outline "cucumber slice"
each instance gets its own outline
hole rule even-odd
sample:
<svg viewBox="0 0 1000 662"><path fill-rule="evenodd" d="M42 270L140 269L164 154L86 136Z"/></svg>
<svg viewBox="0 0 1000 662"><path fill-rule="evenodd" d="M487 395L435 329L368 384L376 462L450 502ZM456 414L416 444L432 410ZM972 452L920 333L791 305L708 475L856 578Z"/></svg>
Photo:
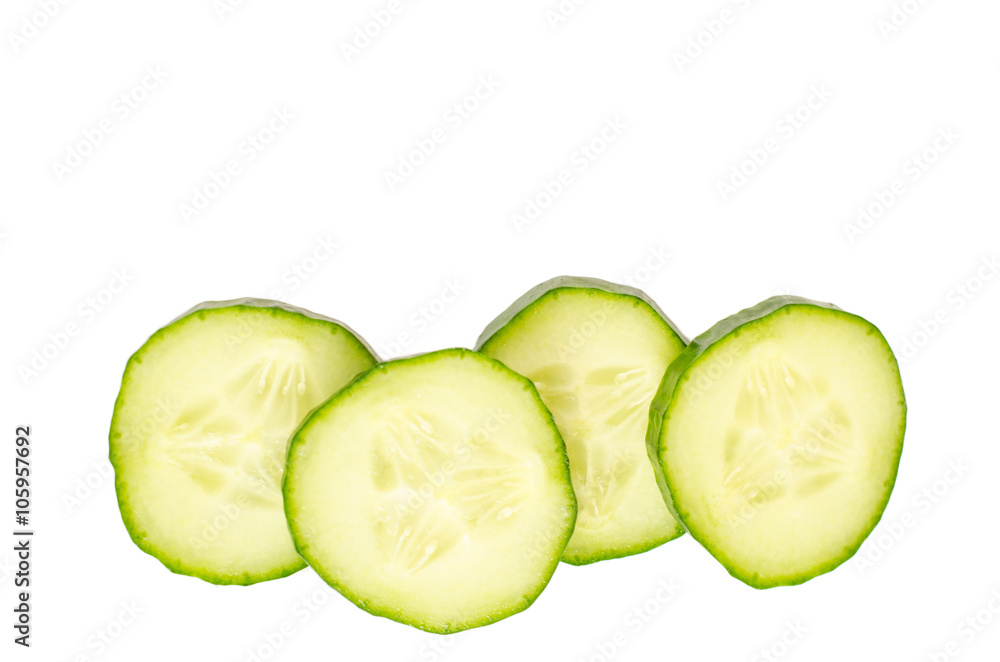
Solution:
<svg viewBox="0 0 1000 662"><path fill-rule="evenodd" d="M659 308L639 290L589 278L561 277L543 283L527 293L487 327L479 341L479 350L531 379L553 415L566 442L579 510L576 528L562 560L577 565L644 552L683 534L683 529L665 507L648 460L644 443L649 404L669 363L685 347L685 341Z"/></svg>
<svg viewBox="0 0 1000 662"><path fill-rule="evenodd" d="M880 519L894 484L904 436L906 407L898 366L893 353L879 330L867 321L830 305L795 297L774 297L721 322L693 341L667 370L651 408L647 444L663 497L691 534L735 577L756 588L798 584L834 569L853 555Z"/></svg>
<svg viewBox="0 0 1000 662"><path fill-rule="evenodd" d="M306 566L293 547L284 517L280 488L288 437L309 411L377 361L367 346L347 328L331 320L269 300L243 299L202 304L153 335L129 360L115 407L110 433L110 459L115 469L115 484L122 517L133 542L173 571L218 584L248 584L286 576Z"/></svg>
<svg viewBox="0 0 1000 662"><path fill-rule="evenodd" d="M551 417L530 382L497 362L469 350L452 349L386 363L370 370L321 406L304 422L291 441L284 483L285 511L297 550L326 582L366 611L436 633L450 633L491 623L526 609L543 590L558 563L575 521L575 505L564 444Z"/></svg>

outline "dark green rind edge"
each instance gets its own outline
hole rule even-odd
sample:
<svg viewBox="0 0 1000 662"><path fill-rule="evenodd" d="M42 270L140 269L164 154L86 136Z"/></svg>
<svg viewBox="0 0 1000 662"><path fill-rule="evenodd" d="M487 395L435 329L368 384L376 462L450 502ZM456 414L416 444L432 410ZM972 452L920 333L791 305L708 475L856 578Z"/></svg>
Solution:
<svg viewBox="0 0 1000 662"><path fill-rule="evenodd" d="M293 435L289 444L282 489L284 508L292 539L298 553L326 583L360 608L372 614L434 634L450 634L491 624L519 613L531 606L547 586L573 533L577 511L577 503L570 476L568 456L563 439L550 412L545 406L532 382L498 361L476 351L463 348L451 348L383 362L362 373L307 416ZM572 514L569 525L561 538L554 540L552 561L544 572L544 578L535 594L524 595L520 603L498 614L443 628L435 627L421 621L409 620L401 614L372 607L365 598L352 592L335 578L310 561L307 546L301 544L292 518L294 485L293 449L304 442L304 433L314 424L321 420L328 409L334 407L375 375L388 372L395 365L406 363L423 363L448 354L457 355L461 358L471 357L488 362L495 369L518 382L531 396L555 435L561 454L559 465Z"/></svg>
<svg viewBox="0 0 1000 662"><path fill-rule="evenodd" d="M653 299L639 289L595 278L564 275L550 279L534 287L519 298L502 313L489 323L477 340L476 350L480 352L490 339L537 301L554 291L561 289L593 289L612 294L637 298L649 306L664 321L683 344L688 344L687 339Z"/></svg>
<svg viewBox="0 0 1000 662"><path fill-rule="evenodd" d="M697 542L722 564L729 574L753 588L760 589L797 585L834 570L854 555L881 519L893 490L901 457L906 423L906 406L901 377L895 356L880 330L864 318L847 312L832 304L819 302L796 296L776 296L718 322L707 331L694 339L669 367L651 404L649 424L647 428L647 450L660 489L668 508ZM870 522L855 544L844 549L844 553L809 572L787 577L763 578L756 573L747 573L726 557L724 553L708 541L700 532L689 527L685 511L670 486L669 470L662 461L661 445L664 423L669 417L672 401L681 379L712 346L739 328L759 321L787 306L807 306L829 310L860 323L869 328L882 342L894 369L901 396L902 420L895 443L895 459L885 491L885 497L876 509Z"/></svg>
<svg viewBox="0 0 1000 662"><path fill-rule="evenodd" d="M377 363L380 359L374 350L362 336L342 321L319 314L312 311L276 300L250 297L244 297L238 299L203 302L193 307L170 322L164 329L181 320L193 314L204 311L225 308L275 308L290 313L306 317L315 320L332 324L345 330L356 340Z"/></svg>
<svg viewBox="0 0 1000 662"><path fill-rule="evenodd" d="M500 331L526 313L533 305L549 295L564 289L591 289L619 296L635 298L647 305L668 326L670 330L683 345L688 345L688 340L653 299L639 289L595 278L564 275L550 279L534 287L518 299L491 322L487 326L477 341L476 346L477 351L488 352L487 346ZM564 556L563 561L571 565L578 566L630 556L648 551L684 535L685 529L676 521L673 531L662 537L630 545L618 546L587 554L580 553L570 556Z"/></svg>
<svg viewBox="0 0 1000 662"><path fill-rule="evenodd" d="M161 553L146 540L137 524L132 518L124 498L124 484L119 467L119 459L115 442L119 410L131 369L135 363L141 363L142 356L149 345L163 336L171 327L192 315L229 308L245 308L250 309L271 308L274 314L293 316L302 316L331 325L335 334L344 331L357 342L360 349L371 357L373 363L378 363L378 357L367 343L348 326L336 320L278 301L254 298L243 298L233 300L204 302L192 308L155 332L130 358L123 374L121 387L115 403L109 434L109 459L115 471L115 481L116 497L123 522L130 537L139 549L153 557L173 573L197 578L216 585L234 585L245 586L289 576L306 567L305 560L264 573L221 574L207 571L203 568L186 565L183 560L167 556Z"/></svg>
<svg viewBox="0 0 1000 662"><path fill-rule="evenodd" d="M649 551L684 535L687 530L676 521L672 532L666 536L630 545L622 546L606 550L600 553L568 555L563 556L562 561L572 566L583 566L602 561L624 558Z"/></svg>

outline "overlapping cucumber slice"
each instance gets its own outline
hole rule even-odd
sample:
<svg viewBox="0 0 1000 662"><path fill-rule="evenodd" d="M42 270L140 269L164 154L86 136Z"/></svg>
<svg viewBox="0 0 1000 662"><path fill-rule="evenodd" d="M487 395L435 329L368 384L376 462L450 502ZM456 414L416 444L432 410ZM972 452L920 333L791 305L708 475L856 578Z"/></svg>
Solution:
<svg viewBox="0 0 1000 662"><path fill-rule="evenodd" d="M308 412L377 361L366 345L347 328L331 320L272 301L245 299L203 304L157 332L129 360L116 404L110 434L110 458L116 473L116 489L123 519L134 542L175 572L222 584L249 584L288 575L306 565L294 550L284 517L280 487L289 437Z"/></svg>
<svg viewBox="0 0 1000 662"><path fill-rule="evenodd" d="M646 454L645 437L649 404L667 367L685 346L685 341L655 304L637 290L595 279L563 277L538 285L489 325L479 340L479 349L532 380L553 415L566 442L579 510L576 528L563 559L571 564L584 564L645 551L683 534L683 530L665 507Z"/></svg>
<svg viewBox="0 0 1000 662"><path fill-rule="evenodd" d="M440 634L492 623L527 608L547 584L569 539L576 513L565 448L555 424L531 383L496 361L470 350L446 350L385 363L364 374L320 407L303 424L291 441L284 483L285 511L297 549L324 580L367 611Z"/></svg>
<svg viewBox="0 0 1000 662"><path fill-rule="evenodd" d="M725 320L694 340L670 366L653 401L647 438L649 453L665 500L692 535L736 577L757 588L796 584L836 568L855 552L880 519L893 486L902 448L906 408L897 362L880 331L864 319L828 305L794 297L775 297Z"/></svg>

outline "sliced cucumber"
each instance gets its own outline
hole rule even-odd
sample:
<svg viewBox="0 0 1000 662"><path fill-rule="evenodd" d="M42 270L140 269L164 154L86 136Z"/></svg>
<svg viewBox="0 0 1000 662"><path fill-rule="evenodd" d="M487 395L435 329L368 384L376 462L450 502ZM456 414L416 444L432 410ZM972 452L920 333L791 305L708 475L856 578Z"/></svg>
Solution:
<svg viewBox="0 0 1000 662"><path fill-rule="evenodd" d="M220 584L248 584L289 575L305 566L292 544L284 517L280 487L288 438L308 412L376 361L368 347L346 327L308 312L266 300L244 299L202 304L153 335L129 360L115 407L110 434L110 459L115 469L118 500L125 525L134 542L173 571Z"/></svg>
<svg viewBox="0 0 1000 662"><path fill-rule="evenodd" d="M494 622L527 608L547 584L570 536L576 516L564 444L555 425L531 383L494 360L468 350L447 350L390 362L370 370L317 409L303 424L291 441L284 483L285 510L296 548L323 579L363 609L434 633L449 633Z"/></svg>
<svg viewBox="0 0 1000 662"><path fill-rule="evenodd" d="M853 555L880 519L893 487L902 447L907 409L896 359L880 331L866 320L832 306L794 297L775 297L725 320L694 340L668 369L651 408L647 445L663 496L691 534L737 578L756 588L798 584L835 568Z"/></svg>
<svg viewBox="0 0 1000 662"><path fill-rule="evenodd" d="M560 277L533 288L486 328L479 341L479 350L531 379L555 418L568 448L572 478L579 509L577 524L563 559L570 564L582 564L644 552L684 533L664 505L647 457L644 443L649 404L669 363L685 347L685 340L654 303L638 290L590 278Z"/></svg>

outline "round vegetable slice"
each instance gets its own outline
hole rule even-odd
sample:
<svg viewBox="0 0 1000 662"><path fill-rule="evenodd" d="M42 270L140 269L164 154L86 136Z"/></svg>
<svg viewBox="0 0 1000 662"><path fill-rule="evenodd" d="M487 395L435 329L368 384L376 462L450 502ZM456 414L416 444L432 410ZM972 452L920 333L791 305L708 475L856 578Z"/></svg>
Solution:
<svg viewBox="0 0 1000 662"><path fill-rule="evenodd" d="M721 322L693 341L668 369L651 408L647 445L664 498L688 530L735 577L756 588L797 584L834 569L853 555L880 519L893 487L902 448L907 410L896 358L879 330L867 321L832 306L796 297L774 297Z"/></svg>
<svg viewBox="0 0 1000 662"><path fill-rule="evenodd" d="M685 341L660 309L639 290L591 278L561 277L546 282L531 290L488 326L479 340L479 350L531 379L553 415L566 442L579 510L577 523L563 560L578 565L642 552L682 535L684 530L665 507L646 453L645 437L649 405L666 368L685 346Z"/></svg>
<svg viewBox="0 0 1000 662"><path fill-rule="evenodd" d="M219 584L248 584L289 575L306 566L293 547L284 517L280 487L289 436L308 412L377 361L365 343L340 323L274 301L243 299L202 304L153 335L129 360L115 407L110 433L110 459L115 469L115 484L122 517L133 541L172 571Z"/></svg>
<svg viewBox="0 0 1000 662"><path fill-rule="evenodd" d="M316 410L302 425L291 441L284 483L285 510L297 550L327 583L369 612L436 633L449 633L494 622L526 609L545 587L571 534L576 513L565 448L555 425L531 383L496 361L469 350L452 349L384 363L367 372Z"/></svg>

